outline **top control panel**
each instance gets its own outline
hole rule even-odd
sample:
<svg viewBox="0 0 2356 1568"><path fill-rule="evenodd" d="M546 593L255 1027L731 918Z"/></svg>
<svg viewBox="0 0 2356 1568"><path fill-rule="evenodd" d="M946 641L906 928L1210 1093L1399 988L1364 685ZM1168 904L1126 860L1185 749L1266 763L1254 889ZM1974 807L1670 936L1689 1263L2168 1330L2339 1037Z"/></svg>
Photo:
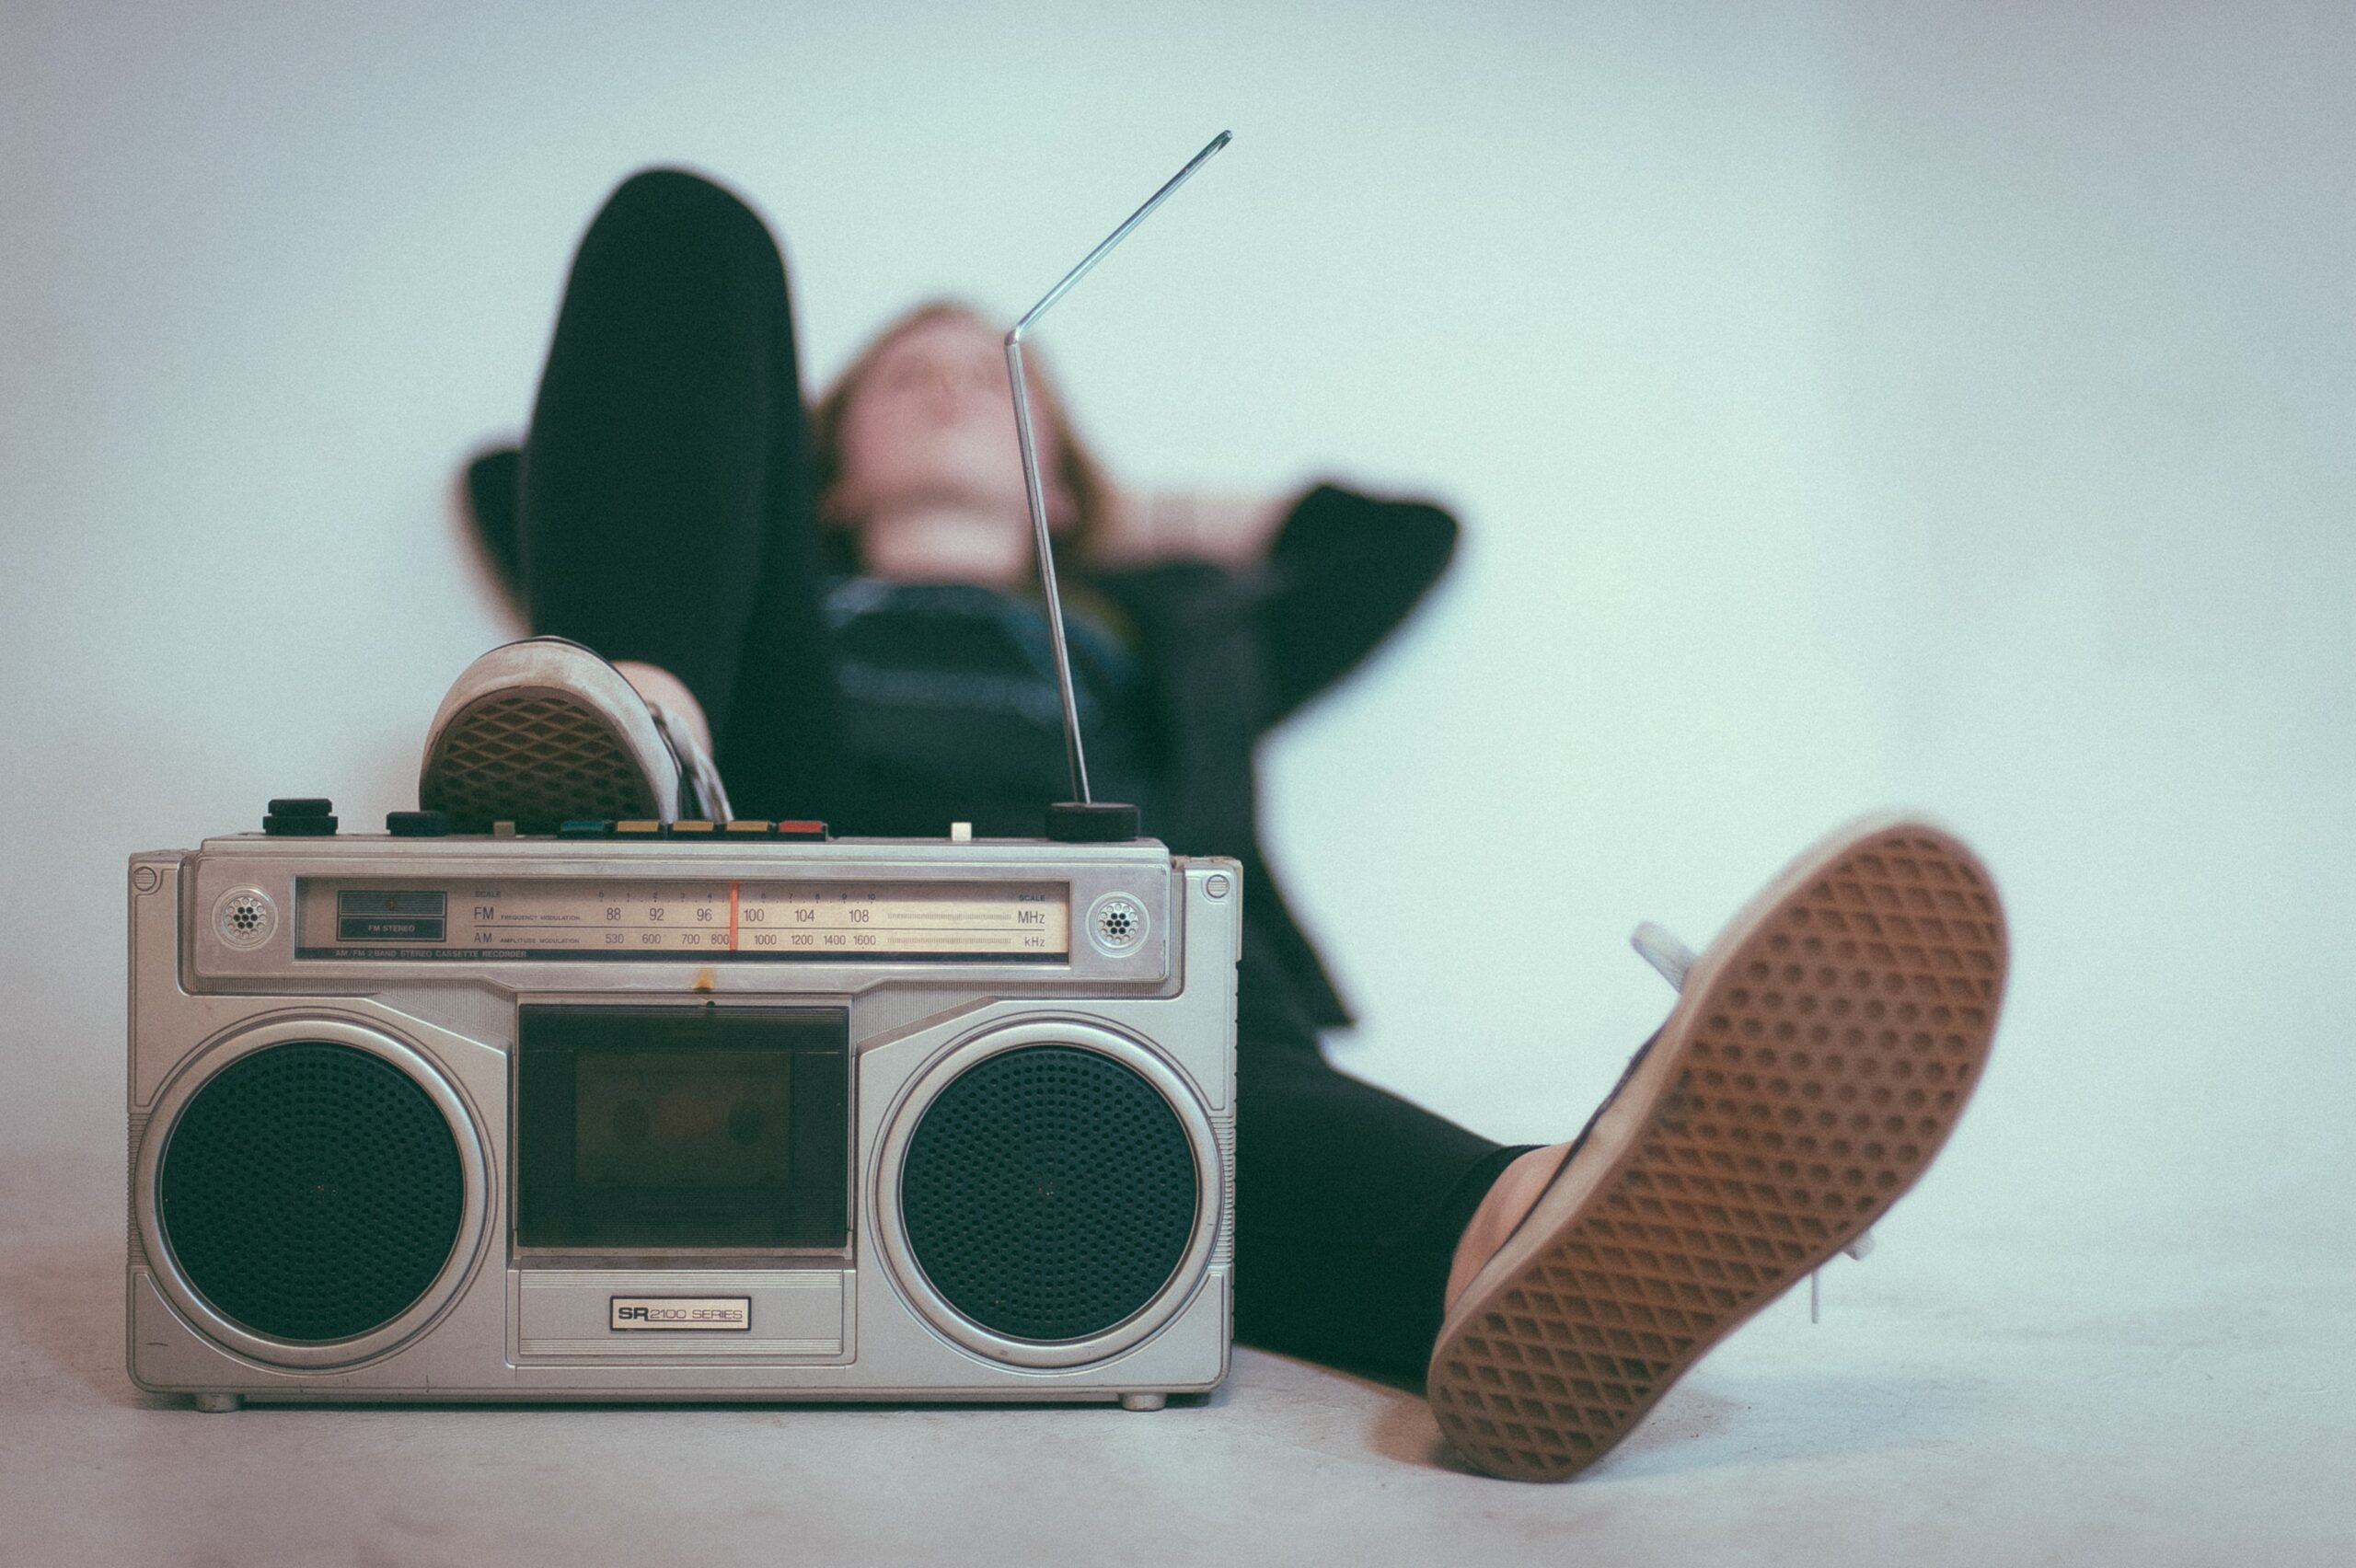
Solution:
<svg viewBox="0 0 2356 1568"><path fill-rule="evenodd" d="M896 978L999 974L994 985L1025 986L1088 978L1145 985L1169 975L1185 863L1150 838L1078 847L1042 839L977 839L961 824L943 838L833 838L822 823L574 822L561 834L453 834L440 822L386 836L333 832L325 801L283 801L271 813L277 830L212 840L187 859L191 980L329 986L341 975L371 986L425 971L500 973L505 985L664 986L678 974L722 989L841 989Z"/></svg>
<svg viewBox="0 0 2356 1568"><path fill-rule="evenodd" d="M584 818L564 821L555 836L570 839L676 839L682 842L741 843L764 841L824 842L830 836L825 822L803 820L733 819L725 822L686 820L667 824L653 820L609 820ZM263 833L271 837L335 837L340 826L331 801L323 797L272 798L263 819ZM441 837L454 835L452 819L440 811L397 811L387 813L386 832L394 837Z"/></svg>

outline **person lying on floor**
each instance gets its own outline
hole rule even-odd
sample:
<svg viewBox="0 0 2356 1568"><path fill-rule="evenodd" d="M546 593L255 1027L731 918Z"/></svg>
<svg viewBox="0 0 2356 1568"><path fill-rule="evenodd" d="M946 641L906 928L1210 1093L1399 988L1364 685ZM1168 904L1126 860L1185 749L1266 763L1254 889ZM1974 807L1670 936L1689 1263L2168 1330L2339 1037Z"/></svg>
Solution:
<svg viewBox="0 0 2356 1568"><path fill-rule="evenodd" d="M1321 485L1277 505L1236 511L1208 559L1169 548L1196 514L1126 515L1043 374L1034 383L1080 714L1100 796L1138 803L1146 831L1180 854L1234 856L1246 882L1238 1014L1235 1332L1242 1343L1423 1386L1443 1432L1469 1462L1500 1477L1562 1478L1602 1457L1711 1345L1867 1229L1932 1162L1982 1073L2003 991L2007 940L1992 882L1969 849L1931 823L1895 817L1851 824L1791 861L1700 955L1650 944L1683 994L1576 1136L1544 1147L1500 1145L1329 1065L1318 1036L1350 1017L1262 853L1253 770L1257 740L1350 672L1404 619L1450 559L1458 525L1440 509ZM472 466L476 521L536 636L484 654L462 674L433 721L421 771L421 803L476 830L500 820L548 831L568 818L821 818L847 835L938 836L954 820L985 836L1032 836L1066 784L1066 757L999 328L962 306L928 305L886 328L814 407L804 405L784 263L761 218L700 177L659 169L626 180L595 218L575 258L525 444ZM565 735L485 767L475 734L520 691L558 695Z"/></svg>

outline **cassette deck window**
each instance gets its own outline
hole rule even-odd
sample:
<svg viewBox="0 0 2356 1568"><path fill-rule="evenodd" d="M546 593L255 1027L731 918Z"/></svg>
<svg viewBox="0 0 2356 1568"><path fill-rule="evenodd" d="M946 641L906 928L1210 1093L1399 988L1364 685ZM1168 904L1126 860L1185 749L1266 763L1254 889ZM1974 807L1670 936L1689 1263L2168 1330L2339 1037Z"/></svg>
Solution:
<svg viewBox="0 0 2356 1568"><path fill-rule="evenodd" d="M740 1250L839 1249L849 1240L848 1014L842 1008L683 1006L528 1005L518 1009L516 1245L531 1249Z"/></svg>

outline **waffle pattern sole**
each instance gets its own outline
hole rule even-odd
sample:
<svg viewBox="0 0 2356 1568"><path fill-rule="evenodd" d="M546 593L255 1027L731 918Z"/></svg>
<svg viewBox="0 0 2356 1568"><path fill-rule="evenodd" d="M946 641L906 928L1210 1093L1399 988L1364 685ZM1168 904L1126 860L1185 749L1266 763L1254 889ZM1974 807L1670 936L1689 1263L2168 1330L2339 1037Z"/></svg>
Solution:
<svg viewBox="0 0 2356 1568"><path fill-rule="evenodd" d="M461 831L481 831L496 821L514 821L525 831L552 831L568 818L652 818L659 812L656 798L632 750L606 721L564 692L510 689L484 698L461 710L442 731L420 795L422 806L448 813Z"/></svg>
<svg viewBox="0 0 2356 1568"><path fill-rule="evenodd" d="M1684 995L1622 1097L1631 1102L1611 1147L1589 1147L1558 1180L1569 1209L1548 1216L1546 1199L1471 1286L1441 1332L1426 1383L1430 1405L1450 1444L1477 1468L1504 1478L1549 1481L1572 1475L1605 1454L1710 1346L1868 1228L1921 1174L1947 1137L1986 1063L2006 971L2006 932L1992 884L1971 851L1936 828L1887 824L1803 858L1732 926L1690 976Z"/></svg>

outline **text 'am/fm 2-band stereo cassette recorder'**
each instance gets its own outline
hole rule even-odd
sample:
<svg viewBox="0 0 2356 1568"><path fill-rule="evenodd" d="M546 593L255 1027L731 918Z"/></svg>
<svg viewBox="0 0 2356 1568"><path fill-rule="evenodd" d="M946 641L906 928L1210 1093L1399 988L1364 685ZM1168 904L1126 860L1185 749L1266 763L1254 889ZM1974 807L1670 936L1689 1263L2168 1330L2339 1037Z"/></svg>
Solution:
<svg viewBox="0 0 2356 1568"><path fill-rule="evenodd" d="M1243 889L1233 859L1174 856L1088 791L1021 365L1022 331L1219 146L1223 133L1028 314L1007 341L1076 800L1049 808L1044 839L833 839L814 824L570 822L560 834L453 833L433 813L396 813L385 836L340 834L326 801L275 801L266 830L130 859L128 1366L137 1385L225 1410L245 1400L1114 1400L1141 1409L1223 1380L1231 1336L1236 985Z"/></svg>

